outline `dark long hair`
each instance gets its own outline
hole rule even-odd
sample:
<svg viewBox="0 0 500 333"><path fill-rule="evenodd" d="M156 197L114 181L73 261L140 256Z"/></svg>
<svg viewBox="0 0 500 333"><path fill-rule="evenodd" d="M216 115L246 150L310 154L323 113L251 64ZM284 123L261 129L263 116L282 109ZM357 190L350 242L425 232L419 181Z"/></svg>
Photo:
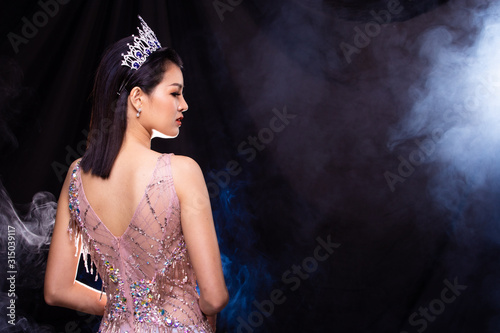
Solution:
<svg viewBox="0 0 500 333"><path fill-rule="evenodd" d="M182 68L182 61L178 55L173 49L166 47L153 52L137 71L121 64L123 59L122 55L129 51L127 43L133 44L133 37L127 37L120 40L107 49L101 61L96 74L92 96L92 113L86 151L82 159L81 164L83 171L92 173L105 179L109 177L110 172L122 144L127 124L127 104L129 92L135 87L140 87L146 94L150 94L155 87L162 81L163 76L169 65L174 64Z"/></svg>

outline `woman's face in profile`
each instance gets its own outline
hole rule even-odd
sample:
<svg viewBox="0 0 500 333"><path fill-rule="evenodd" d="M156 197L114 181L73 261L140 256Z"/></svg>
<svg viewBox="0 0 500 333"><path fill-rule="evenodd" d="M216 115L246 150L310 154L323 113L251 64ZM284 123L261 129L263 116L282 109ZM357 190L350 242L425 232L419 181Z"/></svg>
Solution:
<svg viewBox="0 0 500 333"><path fill-rule="evenodd" d="M154 89L147 98L147 106L145 102L145 111L140 117L147 114L148 122L151 128L167 136L176 137L179 133L179 129L181 126L183 116L182 112L186 111L188 107L183 95L183 90L184 84L182 71L176 64L170 64L164 74L163 79Z"/></svg>

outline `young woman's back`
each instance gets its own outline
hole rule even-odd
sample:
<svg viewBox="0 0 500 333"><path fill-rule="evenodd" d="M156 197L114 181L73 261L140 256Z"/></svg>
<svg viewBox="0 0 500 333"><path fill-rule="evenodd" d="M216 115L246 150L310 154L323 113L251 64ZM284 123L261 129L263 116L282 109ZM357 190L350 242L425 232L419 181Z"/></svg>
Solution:
<svg viewBox="0 0 500 333"><path fill-rule="evenodd" d="M129 152L125 151L118 155L109 177L106 179L87 173L82 173L82 181L86 196L93 209L113 235L120 236L126 229L129 223L136 211L141 200L143 199L146 188L150 182L154 171L157 166L158 158L161 154L149 150L141 152Z"/></svg>
<svg viewBox="0 0 500 333"><path fill-rule="evenodd" d="M198 304L198 295L196 289L196 277L189 257L180 219L180 204L174 185L171 164L171 154L158 156L142 195L130 219L114 224L122 229L127 224L123 232L113 233L89 201L82 174L77 161L73 172L70 184L70 204L72 208L72 220L77 222L71 226L73 233L82 235L84 257L88 253L96 265L108 298L101 326L101 332L119 332L133 329L140 332L144 332L159 328L166 332L175 332L174 328L184 331L197 332L211 332L208 322L204 320ZM94 195L101 191L102 201L98 206L106 207L112 200L106 200L106 195L111 195L122 186L113 183L110 175L110 189L115 184L118 188L107 191L97 179L89 180ZM135 176L131 174L128 180L132 183L142 180L144 175ZM117 164L116 174L128 171L125 165L122 171ZM111 209L102 209L107 212Z"/></svg>
<svg viewBox="0 0 500 333"><path fill-rule="evenodd" d="M215 328L216 315L227 304L228 300L208 193L200 167L190 158L168 154L160 154L150 150L153 129L173 137L178 135L184 113L189 108L183 96L182 62L174 50L160 46L153 33L141 18L140 37L131 37L120 40L111 47L103 58L96 75L93 106L88 147L82 159L74 162L70 168L61 192L47 265L44 294L47 304L62 306L93 314L103 315L100 332L212 332ZM88 253L103 282L104 294L75 280L80 251L86 261ZM133 48L127 54L126 48Z"/></svg>

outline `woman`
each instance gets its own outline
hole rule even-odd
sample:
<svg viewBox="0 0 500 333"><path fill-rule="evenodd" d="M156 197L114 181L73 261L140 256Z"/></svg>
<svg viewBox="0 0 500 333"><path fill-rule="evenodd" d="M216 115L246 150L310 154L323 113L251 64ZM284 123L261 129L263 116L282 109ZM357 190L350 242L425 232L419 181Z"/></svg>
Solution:
<svg viewBox="0 0 500 333"><path fill-rule="evenodd" d="M228 293L225 285L207 189L199 166L190 158L154 152L149 148L153 130L174 137L178 135L184 113L189 108L183 96L182 62L176 52L169 48L161 48L154 33L139 16L142 27L138 36L122 39L109 48L102 60L96 75L93 96L92 118L87 150L82 158L71 165L59 199L56 220L47 265L44 294L47 303L103 316L99 332L215 332L216 315L228 303ZM74 280L81 251L85 261L88 253L102 280L105 293L86 286Z"/></svg>

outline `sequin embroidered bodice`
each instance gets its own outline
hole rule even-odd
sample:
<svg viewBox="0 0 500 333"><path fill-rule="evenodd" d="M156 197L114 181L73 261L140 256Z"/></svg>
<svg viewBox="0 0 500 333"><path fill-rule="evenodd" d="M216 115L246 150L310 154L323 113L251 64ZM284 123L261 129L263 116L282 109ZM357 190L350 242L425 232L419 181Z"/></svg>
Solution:
<svg viewBox="0 0 500 333"><path fill-rule="evenodd" d="M195 275L187 251L181 227L179 201L175 191L170 164L171 154L163 154L159 158L151 179L126 231L119 237L114 236L101 221L88 202L82 185L79 161L73 171L69 189L71 218L68 230L77 242L81 238L83 257L85 261L88 253L102 280L107 299L105 310L99 332L105 333L128 332L212 332L199 307Z"/></svg>

